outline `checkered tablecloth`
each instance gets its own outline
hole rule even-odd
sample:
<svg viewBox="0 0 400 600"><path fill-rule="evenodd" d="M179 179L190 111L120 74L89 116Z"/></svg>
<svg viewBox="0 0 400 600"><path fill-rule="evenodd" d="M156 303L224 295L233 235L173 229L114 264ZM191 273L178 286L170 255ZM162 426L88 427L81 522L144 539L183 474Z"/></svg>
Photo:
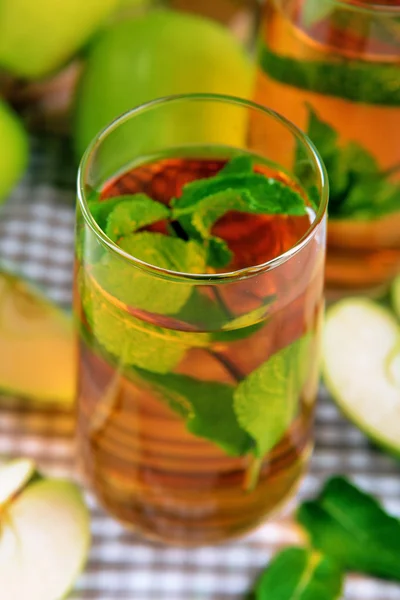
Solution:
<svg viewBox="0 0 400 600"><path fill-rule="evenodd" d="M250 535L238 541L220 546L189 550L156 546L138 539L133 533L126 531L102 510L88 492L86 496L92 515L92 546L89 561L71 596L72 600L242 600L257 575L279 547L299 540L289 514L266 524ZM66 141L50 138L34 142L33 159L27 175L0 211L0 258L5 259L20 271L43 286L51 298L65 307L69 306L71 297L75 170L70 161ZM346 474L366 490L378 496L390 512L400 517L400 463L370 446L364 436L341 416L325 392L321 388L316 421L316 446L309 474L304 481L299 494L302 499L315 493L328 475L335 473ZM15 398L15 408L5 408L0 398L0 457L5 458L28 455L36 459L44 473L59 476L74 476L73 418L69 413L31 411ZM400 600L400 586L359 576L349 576L343 597L347 600Z"/></svg>

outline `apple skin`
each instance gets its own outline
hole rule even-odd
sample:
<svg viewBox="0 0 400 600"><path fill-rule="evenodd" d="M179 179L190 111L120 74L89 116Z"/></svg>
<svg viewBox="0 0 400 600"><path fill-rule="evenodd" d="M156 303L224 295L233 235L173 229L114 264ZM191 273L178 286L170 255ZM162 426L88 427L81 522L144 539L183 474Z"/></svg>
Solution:
<svg viewBox="0 0 400 600"><path fill-rule="evenodd" d="M155 10L142 16L116 23L101 34L89 52L76 95L74 124L76 153L79 159L89 143L99 131L119 115L153 99L176 94L199 93L219 93L247 98L251 96L254 73L254 67L244 50L230 32L220 25L202 17L166 10ZM147 150L139 146L138 139L162 136L165 132L165 147L174 140L177 125L181 131L186 128L188 141L191 136L198 137L199 131L204 131L204 142L209 144L211 133L233 130L229 107L225 106L217 111L210 110L200 122L194 123L189 114L170 114L169 134L164 131L166 118L160 119L150 127L150 117L137 128L140 132L139 137L133 131L131 138L136 137L136 142L130 149L132 153Z"/></svg>
<svg viewBox="0 0 400 600"><path fill-rule="evenodd" d="M0 65L15 75L30 79L35 79L44 77L60 68L89 38L99 27L118 5L118 0L0 0Z"/></svg>
<svg viewBox="0 0 400 600"><path fill-rule="evenodd" d="M16 113L5 103L0 100L0 203L4 201L25 170L27 164L29 147L28 138L23 125Z"/></svg>

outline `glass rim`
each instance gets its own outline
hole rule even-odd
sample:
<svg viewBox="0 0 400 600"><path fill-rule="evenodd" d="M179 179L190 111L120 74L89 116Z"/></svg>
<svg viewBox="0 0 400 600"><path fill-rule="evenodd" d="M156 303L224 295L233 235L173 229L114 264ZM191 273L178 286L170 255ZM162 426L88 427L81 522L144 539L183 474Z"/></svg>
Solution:
<svg viewBox="0 0 400 600"><path fill-rule="evenodd" d="M373 2L367 2L364 0L328 0L333 5L357 12L361 12L372 15L400 16L400 5L380 4ZM282 0L275 0L275 2L279 2L279 4L282 4Z"/></svg>
<svg viewBox="0 0 400 600"><path fill-rule="evenodd" d="M77 178L77 196L84 220L95 235L100 244L113 254L146 272L164 279L207 284L229 282L246 279L253 276L273 269L284 263L306 246L312 239L315 231L325 216L327 209L329 193L329 186L328 177L325 166L315 146L308 136L289 120L273 110L249 100L233 96L207 93L196 93L165 96L142 104L124 113L113 120L98 133L91 142L84 153L79 166ZM236 270L219 273L189 273L170 270L148 263L133 256L122 249L108 237L95 220L89 208L88 201L85 191L85 184L86 174L93 156L102 143L112 132L135 116L167 103L183 102L181 101L196 101L229 103L241 107L255 110L280 123L291 132L306 150L309 157L313 163L321 185L320 203L314 219L303 236L289 249L273 259L260 264Z"/></svg>

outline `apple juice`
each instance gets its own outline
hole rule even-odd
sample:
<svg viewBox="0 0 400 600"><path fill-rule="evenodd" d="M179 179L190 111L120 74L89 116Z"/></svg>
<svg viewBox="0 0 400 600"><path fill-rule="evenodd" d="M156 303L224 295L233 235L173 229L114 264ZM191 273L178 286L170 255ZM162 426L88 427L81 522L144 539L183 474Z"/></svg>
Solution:
<svg viewBox="0 0 400 600"><path fill-rule="evenodd" d="M381 2L387 9L378 8L373 12L368 2L338 3L328 0L271 0L266 3L261 33L256 101L279 111L307 133L317 146L328 172L330 183L330 193L326 277L328 290L341 294L356 291L377 290L386 285L399 270L400 264L400 69L400 39L398 19L400 12L393 2ZM266 135L261 126L258 135Z"/></svg>
<svg viewBox="0 0 400 600"><path fill-rule="evenodd" d="M319 334L323 307L324 230L279 264L279 259L305 237L315 216L307 198L301 196L287 176L262 165L254 168L266 181L279 182L283 191L291 190L303 205L302 215L256 214L230 209L216 219L212 227L214 267L199 265L190 280L158 277L129 263L132 240L130 229L135 228L142 240L156 239L165 245L167 236L183 251L169 260L177 261L175 271L183 270L188 234L203 215L199 204L191 224L161 218L174 197L176 210L190 185L209 183L229 165L226 159L198 157L194 155L155 159L116 176L105 185L91 209L98 223L128 255L111 257L104 248L95 245L90 250L93 260L77 255L75 304L80 323L80 351L78 397L78 435L80 459L91 486L104 506L121 521L147 537L181 545L202 545L236 536L258 525L294 493L306 468L312 445L312 420L317 387ZM145 202L151 197L156 215L152 222L138 227L134 202ZM144 249L136 246L134 257L152 264L156 245ZM277 264L252 277L246 270L275 259ZM206 275L231 272L236 275L217 282ZM212 197L213 211L221 197L221 191ZM195 262L194 256L186 267L189 272Z"/></svg>

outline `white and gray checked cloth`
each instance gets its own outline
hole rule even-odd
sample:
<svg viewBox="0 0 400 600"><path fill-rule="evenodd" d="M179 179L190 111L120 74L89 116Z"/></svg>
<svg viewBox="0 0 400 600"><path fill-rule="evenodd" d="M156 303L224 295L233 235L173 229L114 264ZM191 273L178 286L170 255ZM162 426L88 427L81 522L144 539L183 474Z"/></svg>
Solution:
<svg viewBox="0 0 400 600"><path fill-rule="evenodd" d="M300 541L290 515L269 522L253 533L237 541L218 546L190 550L164 547L145 542L123 528L100 508L88 492L86 496L92 517L92 544L89 561L71 596L75 600L243 600L260 571L280 547ZM69 307L71 296L74 214L74 169L70 162L67 141L50 137L45 140L34 140L31 165L26 176L0 211L0 259L5 259L23 273L43 286L49 297L64 307ZM310 470L301 487L299 498L314 495L329 474L345 474L367 491L375 494L392 514L400 516L400 463L371 446L363 435L340 415L325 391L321 388L316 419L316 446ZM56 476L74 477L73 418L68 413L32 411L15 399L15 408L8 403L3 406L0 398L0 455L2 459L25 455L35 458L44 473ZM344 596L345 600L400 600L400 586L356 575L347 578Z"/></svg>

